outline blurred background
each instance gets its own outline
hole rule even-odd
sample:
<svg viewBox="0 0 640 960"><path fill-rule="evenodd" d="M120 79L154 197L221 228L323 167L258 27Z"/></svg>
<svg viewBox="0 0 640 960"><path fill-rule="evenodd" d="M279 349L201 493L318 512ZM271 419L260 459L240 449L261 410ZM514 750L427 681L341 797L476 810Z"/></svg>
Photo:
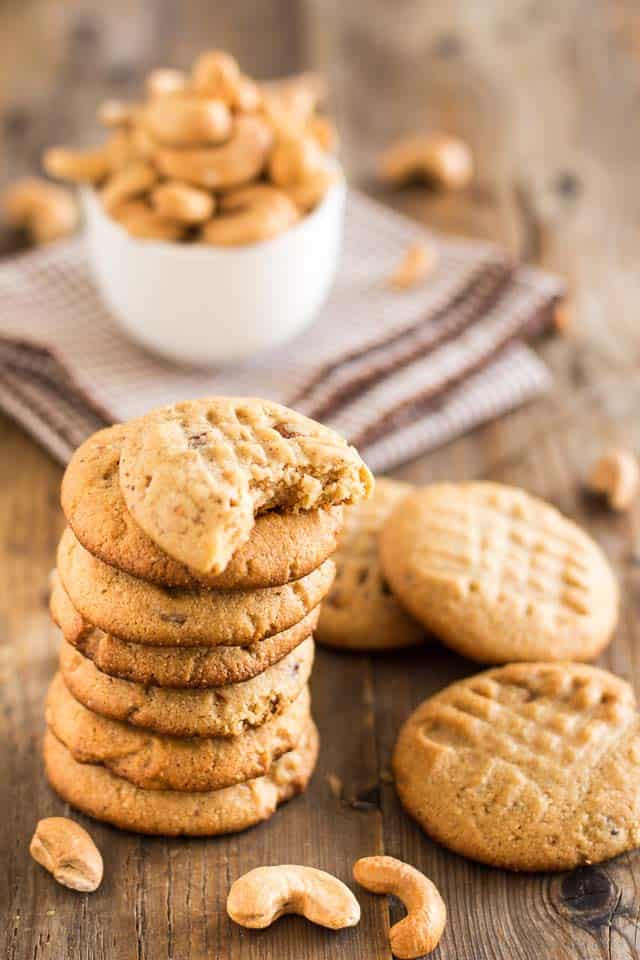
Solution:
<svg viewBox="0 0 640 960"><path fill-rule="evenodd" d="M638 204L635 183L640 133L634 120L640 96L640 10L635 0L483 0L395 0L237 0L233 3L112 0L108 5L92 0L4 0L0 5L0 182L38 169L41 150L51 143L89 144L99 137L95 107L106 96L127 98L140 90L146 73L155 65L187 66L202 49L216 46L233 52L250 73L261 80L313 67L327 72L332 108L340 126L343 157L352 180L368 187L376 152L396 135L429 126L461 135L473 147L478 172L474 189L459 196L410 191L387 198L441 229L499 240L527 259L538 259L568 274L575 284L588 272L592 291L606 284L608 308L623 309L619 278L637 248ZM592 295L581 304L588 315L598 311Z"/></svg>

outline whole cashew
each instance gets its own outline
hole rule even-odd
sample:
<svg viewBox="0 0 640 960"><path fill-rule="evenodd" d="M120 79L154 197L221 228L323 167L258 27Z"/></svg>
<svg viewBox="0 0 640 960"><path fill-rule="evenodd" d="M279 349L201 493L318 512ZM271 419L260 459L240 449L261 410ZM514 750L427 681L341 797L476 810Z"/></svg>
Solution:
<svg viewBox="0 0 640 960"><path fill-rule="evenodd" d="M232 126L232 118L228 107L220 100L171 97L157 99L151 102L144 115L144 122L151 134L157 141L170 146L190 146L199 144L220 143L230 137Z"/></svg>
<svg viewBox="0 0 640 960"><path fill-rule="evenodd" d="M165 97L174 95L183 92L187 85L187 79L183 71L177 69L167 68L159 68L150 72L147 77L146 82L147 93L151 99L158 97Z"/></svg>
<svg viewBox="0 0 640 960"><path fill-rule="evenodd" d="M307 213L316 207L322 200L331 186L338 181L339 177L337 171L325 167L316 171L304 180L286 188L286 193L302 213Z"/></svg>
<svg viewBox="0 0 640 960"><path fill-rule="evenodd" d="M621 511L628 509L636 498L640 484L640 470L637 459L634 453L626 449L620 448L614 448L605 452L595 464L590 475L588 485L590 490L604 495L612 510Z"/></svg>
<svg viewBox="0 0 640 960"><path fill-rule="evenodd" d="M43 164L45 171L53 177L74 182L97 183L105 179L111 170L111 159L107 150L103 147L96 148L91 150L78 150L59 147L47 149L43 158Z"/></svg>
<svg viewBox="0 0 640 960"><path fill-rule="evenodd" d="M39 820L30 845L30 853L35 860L52 874L59 883L69 888L84 892L94 892L100 885L103 875L103 863L101 855L90 835L77 823L65 817L52 817Z"/></svg>
<svg viewBox="0 0 640 960"><path fill-rule="evenodd" d="M222 51L210 51L201 55L196 61L192 71L191 84L196 93L201 96L211 97L223 100L226 104L231 105L234 101L241 78L241 74L237 61L230 55Z"/></svg>
<svg viewBox="0 0 640 960"><path fill-rule="evenodd" d="M335 930L356 925L360 919L360 907L352 892L334 876L318 869L296 865L279 865L257 868L250 871L232 884L227 900L227 911L232 920L243 926L255 929L263 929L283 915L292 913L301 915L313 923Z"/></svg>
<svg viewBox="0 0 640 960"><path fill-rule="evenodd" d="M67 189L38 178L26 178L16 182L8 187L3 197L3 204L8 221L14 226L26 229L36 244L43 244L53 241L69 234L76 228L78 217L77 207L73 196Z"/></svg>
<svg viewBox="0 0 640 960"><path fill-rule="evenodd" d="M407 910L407 916L390 928L389 939L392 953L402 960L412 960L432 951L437 945L443 933L447 916L445 904L434 884L423 874L412 866L389 856L373 856L358 860L354 865L353 874L357 882L373 893L391 893L403 902Z"/></svg>
<svg viewBox="0 0 640 960"><path fill-rule="evenodd" d="M174 242L183 239L185 228L183 223L160 215L143 201L134 200L116 207L111 216L119 223L133 236L140 239Z"/></svg>
<svg viewBox="0 0 640 960"><path fill-rule="evenodd" d="M322 150L326 153L335 153L339 144L339 138L337 130L334 124L326 116L316 115L309 118L306 128L306 133L314 139Z"/></svg>
<svg viewBox="0 0 640 960"><path fill-rule="evenodd" d="M164 176L210 189L228 189L247 183L260 175L267 161L273 138L272 132L264 120L255 115L239 115L234 118L232 135L226 143L216 147L196 149L158 149L155 158L156 166Z"/></svg>
<svg viewBox="0 0 640 960"><path fill-rule="evenodd" d="M237 84L232 103L233 108L242 112L254 112L262 105L262 95L258 86L248 77L241 75Z"/></svg>
<svg viewBox="0 0 640 960"><path fill-rule="evenodd" d="M437 186L448 189L459 189L465 187L470 181L473 175L473 158L469 147L460 139L443 134L426 134L406 137L398 141L382 154L378 167L380 179L397 185L416 179L422 179L432 182Z"/></svg>
<svg viewBox="0 0 640 960"><path fill-rule="evenodd" d="M276 130L280 132L302 132L313 114L318 104L326 95L326 82L320 74L308 73L263 84L262 89L264 110L267 117Z"/></svg>
<svg viewBox="0 0 640 960"><path fill-rule="evenodd" d="M155 187L151 194L151 202L154 209L160 216L179 221L188 225L194 225L204 223L212 217L215 205L214 197L206 191L175 181L170 181Z"/></svg>
<svg viewBox="0 0 640 960"><path fill-rule="evenodd" d="M266 184L257 184L241 188L222 196L220 203L220 213L202 228L201 239L204 243L221 246L233 246L257 243L272 238L294 224L299 218L298 210L292 200L282 191Z"/></svg>
<svg viewBox="0 0 640 960"><path fill-rule="evenodd" d="M101 147L87 150L77 150L60 147L55 147L46 151L43 158L43 165L47 173L54 177L72 182L98 184L110 174L124 166L130 158L132 149L130 137L125 130L116 131Z"/></svg>
<svg viewBox="0 0 640 960"><path fill-rule="evenodd" d="M274 147L269 160L268 169L270 178L275 185L284 187L289 186L302 182L310 177L324 165L324 156L317 143L314 139L308 136L300 136L284 135L279 137Z"/></svg>
<svg viewBox="0 0 640 960"><path fill-rule="evenodd" d="M111 213L121 204L136 197L148 192L157 180L157 173L154 167L143 161L138 161L126 167L114 174L100 192L103 205L106 211Z"/></svg>
<svg viewBox="0 0 640 960"><path fill-rule="evenodd" d="M137 119L140 107L136 104L111 99L103 102L100 106L98 112L98 119L101 124L108 128L113 128L130 127Z"/></svg>

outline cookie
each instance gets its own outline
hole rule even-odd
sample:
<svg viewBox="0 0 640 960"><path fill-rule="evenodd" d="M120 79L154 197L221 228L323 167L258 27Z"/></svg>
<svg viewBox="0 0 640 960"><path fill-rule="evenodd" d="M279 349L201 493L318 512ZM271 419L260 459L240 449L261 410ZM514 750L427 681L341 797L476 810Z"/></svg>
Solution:
<svg viewBox="0 0 640 960"><path fill-rule="evenodd" d="M342 521L342 508L338 506L301 512L270 511L259 516L248 540L234 553L222 575L209 575L192 571L163 552L139 527L127 509L119 486L119 460L126 425L117 425L97 432L78 448L65 471L62 484L61 501L66 518L80 543L92 554L135 577L168 586L255 589L280 585L307 575L329 557L335 548Z"/></svg>
<svg viewBox="0 0 640 960"><path fill-rule="evenodd" d="M68 749L49 730L44 737L44 755L46 772L50 784L63 799L87 815L122 829L146 834L206 836L241 831L269 818L279 805L305 789L315 766L318 749L318 733L312 722L294 749L282 755L263 776L215 791L194 793L142 789L111 773L102 766L77 762Z"/></svg>
<svg viewBox="0 0 640 960"><path fill-rule="evenodd" d="M491 483L433 485L414 491L397 506L384 526L380 539L380 563L392 589L407 610L452 649L471 659L488 663L535 660L589 660L596 657L609 642L618 616L618 588L612 571L600 548L584 531L549 505L519 489Z"/></svg>
<svg viewBox="0 0 640 960"><path fill-rule="evenodd" d="M309 679L313 662L314 644L310 637L278 662L254 678L241 683L203 690L169 690L156 686L145 686L126 680L111 677L101 671L70 644L63 642L60 653L60 670L66 686L74 698L94 713L160 733L184 737L235 737L284 712L300 694Z"/></svg>
<svg viewBox="0 0 640 960"><path fill-rule="evenodd" d="M249 539L257 515L275 509L298 511L359 502L370 494L374 480L355 450L339 434L279 404L254 398L213 397L164 407L128 424L122 443L119 469L120 485L127 508L141 529L166 553L195 571L216 574L224 571L235 552Z"/></svg>
<svg viewBox="0 0 640 960"><path fill-rule="evenodd" d="M158 734L92 713L72 697L60 674L56 674L49 688L46 709L47 724L79 762L100 763L117 775L141 787L148 789L182 790L195 792L215 790L265 774L274 761L297 744L309 720L310 699L307 687L287 710L263 724L236 737L184 738Z"/></svg>
<svg viewBox="0 0 640 960"><path fill-rule="evenodd" d="M300 621L288 630L244 647L219 645L213 648L199 647L156 647L124 641L93 627L75 610L61 584L58 575L54 571L50 607L52 616L67 641L93 662L102 673L147 685L174 688L218 687L250 680L279 661L312 634L316 626L320 609L319 605Z"/></svg>
<svg viewBox="0 0 640 960"><path fill-rule="evenodd" d="M246 645L289 629L315 608L329 590L334 574L334 563L329 559L305 577L282 586L255 591L189 590L178 588L165 588L136 579L106 564L94 557L79 544L71 530L67 527L61 539L57 556L58 573L65 590L76 610L92 625L123 639L155 646L181 646Z"/></svg>
<svg viewBox="0 0 640 960"><path fill-rule="evenodd" d="M331 590L322 605L317 632L317 641L332 647L356 650L387 650L415 645L424 641L424 628L402 608L391 592L381 571L378 556L378 540L380 531L390 512L413 488L409 485L378 477L371 499L345 510L345 527L333 559L336 565L336 576Z"/></svg>
<svg viewBox="0 0 640 960"><path fill-rule="evenodd" d="M580 864L600 862L640 845L640 720L631 686L608 672L586 665L565 662L509 664L457 682L422 703L403 726L392 757L396 789L404 806L430 836L460 854L485 863L514 870L568 870Z"/></svg>

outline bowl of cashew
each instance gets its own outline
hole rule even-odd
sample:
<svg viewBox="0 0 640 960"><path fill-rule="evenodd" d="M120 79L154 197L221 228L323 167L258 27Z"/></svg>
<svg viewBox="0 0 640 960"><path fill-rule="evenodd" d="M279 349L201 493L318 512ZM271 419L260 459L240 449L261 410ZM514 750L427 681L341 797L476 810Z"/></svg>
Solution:
<svg viewBox="0 0 640 960"><path fill-rule="evenodd" d="M228 54L214 50L199 57L190 72L158 70L149 75L143 103L105 103L98 116L110 133L105 143L89 152L56 147L46 152L43 165L51 176L79 183L90 265L97 287L111 314L127 334L144 347L179 363L206 365L229 363L277 346L293 338L315 319L333 284L340 253L346 190L333 150L335 139L329 120L317 112L319 92L309 77L278 84L254 84Z"/></svg>

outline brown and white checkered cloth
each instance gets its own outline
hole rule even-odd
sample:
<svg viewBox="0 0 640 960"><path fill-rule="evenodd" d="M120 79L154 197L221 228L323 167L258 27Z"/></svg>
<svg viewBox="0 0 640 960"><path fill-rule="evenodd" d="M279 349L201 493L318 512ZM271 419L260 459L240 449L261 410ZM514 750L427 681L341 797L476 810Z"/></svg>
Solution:
<svg viewBox="0 0 640 960"><path fill-rule="evenodd" d="M408 246L419 238L423 228L353 191L348 199L344 253L334 292L315 324L289 345L239 365L209 371L179 368L152 356L127 340L112 321L92 285L82 240L59 244L0 264L0 407L26 427L62 463L86 436L104 424L127 419L161 404L206 394L262 395L284 402L339 429L359 447L374 471L387 470L527 401L550 388L549 372L522 339L543 328L563 290L559 280L534 269L513 267L504 253L492 246L433 237L439 248L439 265L431 277L413 290L400 293L388 289L387 278Z"/></svg>

